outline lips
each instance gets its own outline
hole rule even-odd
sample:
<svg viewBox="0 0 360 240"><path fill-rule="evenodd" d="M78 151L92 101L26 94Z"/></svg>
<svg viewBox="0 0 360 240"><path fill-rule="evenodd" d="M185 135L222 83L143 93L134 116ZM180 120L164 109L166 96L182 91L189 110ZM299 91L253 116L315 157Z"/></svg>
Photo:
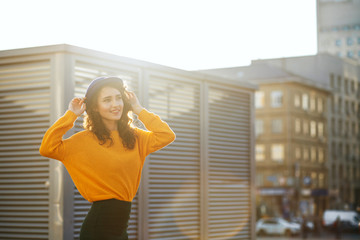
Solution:
<svg viewBox="0 0 360 240"><path fill-rule="evenodd" d="M114 114L119 114L120 112L120 110L112 110L111 113Z"/></svg>

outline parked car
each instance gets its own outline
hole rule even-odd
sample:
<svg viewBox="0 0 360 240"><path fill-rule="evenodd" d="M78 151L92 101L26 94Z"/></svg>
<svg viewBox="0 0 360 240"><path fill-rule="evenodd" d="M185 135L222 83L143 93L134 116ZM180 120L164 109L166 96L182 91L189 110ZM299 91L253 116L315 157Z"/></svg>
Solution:
<svg viewBox="0 0 360 240"><path fill-rule="evenodd" d="M291 223L282 218L264 218L266 219L261 219L257 221L256 226L256 234L259 235L285 235L287 236L296 235L300 233L301 228L300 224L296 223Z"/></svg>
<svg viewBox="0 0 360 240"><path fill-rule="evenodd" d="M307 219L306 225L309 232L310 231L314 231L314 229L315 227L313 222L312 219ZM302 224L303 219L300 217L294 217L290 219L289 222L292 223L296 223L300 225Z"/></svg>
<svg viewBox="0 0 360 240"><path fill-rule="evenodd" d="M358 213L354 211L350 211L332 210L326 210L323 215L323 227L330 230L333 230L336 219L338 216L340 219L340 224L342 231L354 231L358 232L360 228L360 217Z"/></svg>

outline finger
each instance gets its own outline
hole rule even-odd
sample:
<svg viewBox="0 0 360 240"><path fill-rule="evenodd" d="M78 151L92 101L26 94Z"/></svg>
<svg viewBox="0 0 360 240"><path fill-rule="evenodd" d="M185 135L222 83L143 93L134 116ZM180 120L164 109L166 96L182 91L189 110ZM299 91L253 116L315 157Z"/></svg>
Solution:
<svg viewBox="0 0 360 240"><path fill-rule="evenodd" d="M124 92L126 96L127 99L130 99L132 96L132 92L125 90Z"/></svg>

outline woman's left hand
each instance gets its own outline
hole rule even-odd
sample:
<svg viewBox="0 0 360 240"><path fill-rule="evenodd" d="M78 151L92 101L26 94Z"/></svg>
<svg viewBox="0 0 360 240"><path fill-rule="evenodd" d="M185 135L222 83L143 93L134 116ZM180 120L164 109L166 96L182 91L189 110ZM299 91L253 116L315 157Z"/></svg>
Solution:
<svg viewBox="0 0 360 240"><path fill-rule="evenodd" d="M133 112L138 115L143 109L143 108L140 103L137 97L134 92L126 91L125 90L125 94L127 95L128 100L131 105L132 109Z"/></svg>

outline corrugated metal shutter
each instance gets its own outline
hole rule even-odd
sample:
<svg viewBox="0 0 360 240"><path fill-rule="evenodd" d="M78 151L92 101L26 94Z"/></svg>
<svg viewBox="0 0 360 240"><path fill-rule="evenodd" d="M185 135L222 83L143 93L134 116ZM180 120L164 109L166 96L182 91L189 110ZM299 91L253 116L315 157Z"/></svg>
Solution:
<svg viewBox="0 0 360 240"><path fill-rule="evenodd" d="M251 141L250 118L250 93L211 86L208 91L208 118L209 122L208 137L208 203L208 239L251 239L251 212L251 196L250 184L251 180L250 167L251 149L250 145Z"/></svg>
<svg viewBox="0 0 360 240"><path fill-rule="evenodd" d="M138 73L124 70L117 68L113 68L102 65L92 63L84 61L76 61L75 66L75 97L83 97L85 94L87 88L91 81L92 80L100 76L107 75L116 76L122 78L125 82L131 91L138 93ZM79 235L81 226L83 221L91 206L91 204L82 197L74 185L74 238L79 240ZM138 197L136 196L132 203L131 217L129 223L128 233L129 235L129 239L138 239ZM83 130L82 125L83 119L79 118L76 122L76 130L74 131L79 131Z"/></svg>
<svg viewBox="0 0 360 240"><path fill-rule="evenodd" d="M50 123L50 59L28 62L20 61L16 64L0 64L0 166L0 239L48 239L49 217L49 192L47 187L49 182L49 160L40 156L38 150L43 136Z"/></svg>
<svg viewBox="0 0 360 240"><path fill-rule="evenodd" d="M199 239L200 235L200 85L171 79L156 77L151 77L149 81L149 109L157 114L171 126L177 136L176 141L167 147L150 155L147 161L149 165L148 170L147 188L148 194L147 200L148 202L148 239Z"/></svg>

